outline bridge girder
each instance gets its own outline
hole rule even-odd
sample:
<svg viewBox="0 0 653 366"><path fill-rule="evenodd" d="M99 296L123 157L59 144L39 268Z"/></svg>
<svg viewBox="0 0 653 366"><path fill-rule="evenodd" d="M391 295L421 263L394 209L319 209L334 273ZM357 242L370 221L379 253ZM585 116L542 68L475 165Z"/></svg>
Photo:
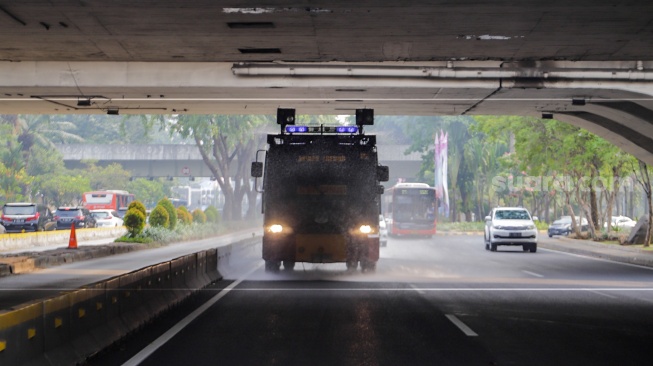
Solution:
<svg viewBox="0 0 653 366"><path fill-rule="evenodd" d="M0 62L0 113L87 114L115 112L125 114L274 114L277 107L293 107L301 114L353 114L356 108L374 108L376 115L525 115L538 117L547 114L597 133L648 163L653 165L653 149L649 143L653 133L653 62L585 62L551 61L543 62L444 61L438 62L326 63L155 63L121 62ZM581 99L584 106L574 105Z"/></svg>

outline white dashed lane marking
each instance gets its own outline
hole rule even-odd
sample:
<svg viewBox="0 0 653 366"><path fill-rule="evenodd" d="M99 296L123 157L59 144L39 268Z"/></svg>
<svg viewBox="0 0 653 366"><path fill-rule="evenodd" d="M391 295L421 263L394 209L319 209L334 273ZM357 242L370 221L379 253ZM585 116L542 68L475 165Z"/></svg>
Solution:
<svg viewBox="0 0 653 366"><path fill-rule="evenodd" d="M450 314L446 314L445 316L455 325L466 335L472 337L478 336L478 334L476 333L464 323L454 315Z"/></svg>

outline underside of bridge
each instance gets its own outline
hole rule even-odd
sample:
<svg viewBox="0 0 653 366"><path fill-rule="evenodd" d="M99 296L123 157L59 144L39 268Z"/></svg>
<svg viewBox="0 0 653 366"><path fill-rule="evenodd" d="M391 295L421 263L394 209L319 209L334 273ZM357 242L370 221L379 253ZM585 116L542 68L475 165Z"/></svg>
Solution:
<svg viewBox="0 0 653 366"><path fill-rule="evenodd" d="M159 1L36 0L19 2L0 1L0 113L66 114L71 113L150 114L274 114L277 107L295 107L298 114L352 114L356 108L374 108L376 115L518 115L553 118L580 126L608 139L648 163L653 165L653 27L651 2L578 0L405 1L390 3L383 1L243 1L221 2L207 0Z"/></svg>

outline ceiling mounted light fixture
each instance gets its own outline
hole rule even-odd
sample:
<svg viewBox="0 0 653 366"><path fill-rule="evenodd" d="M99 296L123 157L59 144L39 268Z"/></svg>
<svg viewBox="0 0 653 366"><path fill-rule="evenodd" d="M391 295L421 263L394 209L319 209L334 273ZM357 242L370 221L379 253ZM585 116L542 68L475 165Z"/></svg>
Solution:
<svg viewBox="0 0 653 366"><path fill-rule="evenodd" d="M79 99L77 103L77 106L80 107L86 107L91 106L91 98L86 98L82 99Z"/></svg>
<svg viewBox="0 0 653 366"><path fill-rule="evenodd" d="M119 108L117 107L108 107L107 112L108 115L119 115Z"/></svg>

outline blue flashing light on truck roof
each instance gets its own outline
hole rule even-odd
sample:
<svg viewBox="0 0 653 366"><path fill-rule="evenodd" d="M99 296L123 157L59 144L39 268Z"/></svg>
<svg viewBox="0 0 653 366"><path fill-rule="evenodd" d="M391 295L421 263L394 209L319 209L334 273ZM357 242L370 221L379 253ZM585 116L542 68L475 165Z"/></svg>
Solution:
<svg viewBox="0 0 653 366"><path fill-rule="evenodd" d="M331 133L350 134L354 134L359 132L358 126L311 126L307 126L285 125L285 132L290 134L297 133Z"/></svg>

